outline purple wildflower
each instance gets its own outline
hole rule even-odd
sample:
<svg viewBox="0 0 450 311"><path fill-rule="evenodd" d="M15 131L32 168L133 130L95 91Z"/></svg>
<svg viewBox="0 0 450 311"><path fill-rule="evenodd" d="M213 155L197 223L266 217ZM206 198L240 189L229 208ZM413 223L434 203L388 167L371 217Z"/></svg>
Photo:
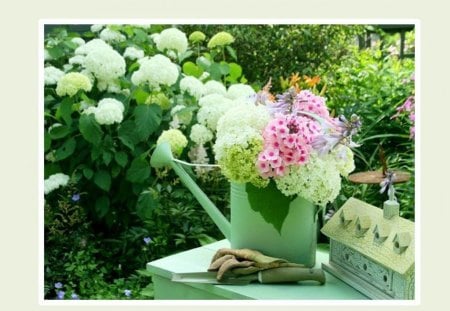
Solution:
<svg viewBox="0 0 450 311"><path fill-rule="evenodd" d="M64 291L57 291L57 299L61 299L60 300L64 299L65 293Z"/></svg>
<svg viewBox="0 0 450 311"><path fill-rule="evenodd" d="M71 196L73 197L71 198L73 202L76 202L80 200L80 194L77 193Z"/></svg>
<svg viewBox="0 0 450 311"><path fill-rule="evenodd" d="M333 123L325 124L323 129L325 133L316 137L312 144L313 148L317 150L319 154L324 154L330 151L334 148L339 144L345 145L349 147L358 147L359 145L352 141L352 136L357 133L361 126L361 122L359 116L353 114L349 121L342 115L333 121Z"/></svg>
<svg viewBox="0 0 450 311"><path fill-rule="evenodd" d="M71 296L72 299L77 300L79 299L79 297L76 293L72 293Z"/></svg>
<svg viewBox="0 0 450 311"><path fill-rule="evenodd" d="M60 282L58 282L54 284L54 287L57 289L61 289L63 286L64 285Z"/></svg>
<svg viewBox="0 0 450 311"><path fill-rule="evenodd" d="M144 237L143 239L145 244L147 245L153 242L154 241L150 238L152 237Z"/></svg>
<svg viewBox="0 0 450 311"><path fill-rule="evenodd" d="M125 296L130 297L132 292L130 291L132 290L125 289L124 292Z"/></svg>
<svg viewBox="0 0 450 311"><path fill-rule="evenodd" d="M272 115L278 114L279 113L283 114L290 113L297 95L297 93L294 87L291 87L288 91L282 94L276 95L277 101L274 103L269 103L267 107Z"/></svg>

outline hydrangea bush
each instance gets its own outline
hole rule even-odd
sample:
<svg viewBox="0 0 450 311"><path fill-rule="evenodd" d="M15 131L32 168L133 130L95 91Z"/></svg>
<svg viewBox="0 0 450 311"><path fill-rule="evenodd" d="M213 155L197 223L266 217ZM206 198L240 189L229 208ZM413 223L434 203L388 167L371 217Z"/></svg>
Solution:
<svg viewBox="0 0 450 311"><path fill-rule="evenodd" d="M189 36L175 27L156 25L93 25L90 30L81 34L70 33L64 29L57 29L46 37L45 42L43 79L44 83L45 201L47 207L57 206L62 194L75 185L78 192L68 195L78 198L89 219L99 239L122 239L123 247L115 248L118 261L124 260L129 271L140 268L149 259L175 251L176 247L193 247L211 239L206 233L211 234L213 226L208 227L208 216L192 215L196 205L180 206L167 200L181 194L185 201L189 201L189 196L173 174L165 170L152 170L149 164L151 152L158 142L170 142L173 151L179 158L198 163L209 163L213 160L212 146L219 118L233 107L242 104L242 97L254 92L247 84L233 49L219 52L219 47L229 46L233 41L217 43L211 48L207 47L210 38L199 32ZM150 258L133 254L141 249L134 244L146 236L153 236L152 243L147 246L153 250ZM197 175L207 178L209 169L198 168ZM158 205L161 199L165 205ZM130 262L130 256L137 260ZM167 211L164 206L171 206Z"/></svg>

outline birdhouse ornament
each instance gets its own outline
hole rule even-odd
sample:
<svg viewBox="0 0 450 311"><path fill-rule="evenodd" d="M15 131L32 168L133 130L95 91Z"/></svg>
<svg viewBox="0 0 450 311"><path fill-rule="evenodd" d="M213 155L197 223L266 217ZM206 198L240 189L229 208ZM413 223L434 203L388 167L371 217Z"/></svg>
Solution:
<svg viewBox="0 0 450 311"><path fill-rule="evenodd" d="M415 248L414 223L399 216L399 204L395 195L394 183L404 182L409 179L409 173L384 170L381 172L361 172L348 177L351 181L359 183L379 183L381 187L381 193L387 192L388 198L383 204L383 209L351 197L329 220L320 231L330 239L330 255L329 262L323 264L323 269L334 275L370 298L375 299L414 299L415 293Z"/></svg>

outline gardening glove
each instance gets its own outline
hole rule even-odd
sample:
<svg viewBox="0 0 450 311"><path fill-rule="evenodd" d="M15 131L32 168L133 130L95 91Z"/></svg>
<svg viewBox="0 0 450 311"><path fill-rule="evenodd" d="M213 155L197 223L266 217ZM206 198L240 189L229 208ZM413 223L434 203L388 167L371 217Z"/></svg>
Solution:
<svg viewBox="0 0 450 311"><path fill-rule="evenodd" d="M251 274L263 270L281 267L305 267L301 264L290 263L284 259L267 256L255 250L247 249L234 249L222 248L216 252L211 261L208 271L217 271L217 280L221 280L226 275L231 275L235 276Z"/></svg>

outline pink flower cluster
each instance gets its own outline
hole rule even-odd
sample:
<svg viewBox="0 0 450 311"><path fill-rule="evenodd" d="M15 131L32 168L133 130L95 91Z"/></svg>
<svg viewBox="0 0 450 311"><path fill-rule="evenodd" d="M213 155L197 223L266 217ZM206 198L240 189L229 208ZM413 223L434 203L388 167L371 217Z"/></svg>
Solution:
<svg viewBox="0 0 450 311"><path fill-rule="evenodd" d="M415 136L415 125L414 127L415 121L415 97L413 96L409 96L403 104L396 108L396 114L391 117L391 119L395 119L399 117L400 117L400 115L409 113L409 119L411 123L410 132L410 137L412 140Z"/></svg>
<svg viewBox="0 0 450 311"><path fill-rule="evenodd" d="M303 90L298 93L294 102L294 111L303 111L311 113L323 118L327 120L330 118L328 109L325 104L325 99L312 93L311 91L307 90Z"/></svg>
<svg viewBox="0 0 450 311"><path fill-rule="evenodd" d="M311 144L316 136L320 134L321 128L317 121L305 116L285 115L279 115L269 122L263 132L264 146L263 151L258 155L257 166L261 176L266 178L285 175L288 171L290 165L301 165L307 163L311 148Z"/></svg>

